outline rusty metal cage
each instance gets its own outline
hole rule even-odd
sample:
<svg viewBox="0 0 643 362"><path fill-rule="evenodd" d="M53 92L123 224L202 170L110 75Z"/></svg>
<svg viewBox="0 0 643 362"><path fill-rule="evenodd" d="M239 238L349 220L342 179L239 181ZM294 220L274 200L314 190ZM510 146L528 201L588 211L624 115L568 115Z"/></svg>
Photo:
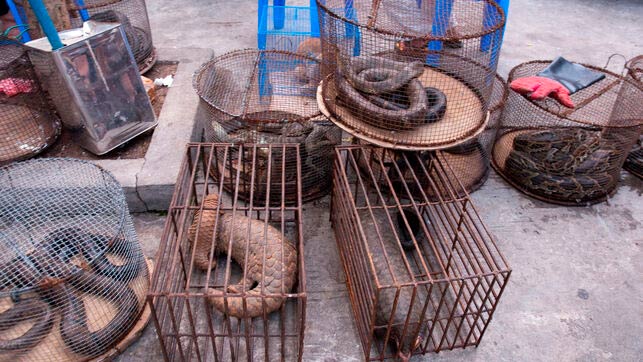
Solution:
<svg viewBox="0 0 643 362"><path fill-rule="evenodd" d="M505 17L495 1L485 0L425 1L366 1L318 0L322 46L322 70L323 80L317 95L320 110L344 130L366 141L383 147L416 150L447 148L471 139L482 132L488 122L488 111L497 65Z"/></svg>
<svg viewBox="0 0 643 362"><path fill-rule="evenodd" d="M490 157L507 95L507 83L497 74L495 81L490 102L489 113L489 121L484 131L473 139L457 146L449 148L436 153L424 152L420 156L424 161L424 167L432 177L437 177L435 169L430 167L432 158L426 156L430 155L441 158L450 165L447 175L460 182L454 182L457 197L462 197L480 188L487 179L490 168ZM383 174L387 173L396 182L400 182L395 174L394 163L402 170L403 178L412 183L413 174L410 169L405 167L404 162L401 156L402 152L386 152L381 148L374 148L365 152L374 152L370 157L381 159L385 169L379 168L379 163L373 163L371 167L377 180L385 184L387 181ZM420 184L424 186L424 194L432 200L437 200L439 195L433 194L430 182L420 179ZM443 189L440 196L446 200L451 196ZM362 158L360 164L363 169L370 167L365 165L368 159ZM418 190L413 190L415 198L421 198L423 194ZM417 173L421 165L414 165ZM357 144L367 144L363 141L358 140ZM383 156L393 156L393 159Z"/></svg>
<svg viewBox="0 0 643 362"><path fill-rule="evenodd" d="M575 105L573 109L563 107L550 98L540 101L532 101L510 89L497 137L492 158L493 166L504 179L519 190L540 200L567 205L586 205L604 200L616 190L623 164L627 154L639 136L643 122L643 86L602 68L586 65L589 69L605 74L605 78L573 94L571 98ZM510 73L508 82L524 77L535 76L548 65L550 61L532 61L516 66Z"/></svg>
<svg viewBox="0 0 643 362"><path fill-rule="evenodd" d="M643 135L639 135L638 140L625 160L623 168L639 178L643 180ZM643 86L643 55L639 55L629 61L626 65L627 73L626 77Z"/></svg>
<svg viewBox="0 0 643 362"><path fill-rule="evenodd" d="M301 185L298 181L294 186L298 196L295 205L270 206L264 202L263 206L241 200L238 188L230 194L223 193L224 185L229 179L237 187L243 183L241 171L230 174L223 165L243 161L244 148L252 149L252 160L258 160L261 154L268 154L268 168L281 163L284 171L284 154L292 154L296 162L297 176L300 181L301 166L297 144L265 145L203 144L188 144L187 154L180 171L157 256L157 266L148 298L165 361L202 361L243 360L254 361L301 360L305 325L306 303L301 195ZM268 199L274 193L283 198L288 191L285 183L273 188L270 174L265 178ZM286 172L282 171L280 178L286 177ZM258 178L253 170L251 177Z"/></svg>
<svg viewBox="0 0 643 362"><path fill-rule="evenodd" d="M137 239L122 188L112 175L89 162L71 159L48 158L19 162L0 168L0 311L0 354L3 360L34 361L85 361L111 354L137 323L143 309L150 282L147 265Z"/></svg>
<svg viewBox="0 0 643 362"><path fill-rule="evenodd" d="M52 144L60 133L60 121L54 113L46 95L39 84L31 63L23 47L14 41L4 38L0 36L0 165L34 156Z"/></svg>
<svg viewBox="0 0 643 362"><path fill-rule="evenodd" d="M152 40L152 35L145 0L84 0L82 1L60 1L51 9L54 21L58 24L58 30L62 30L82 27L83 20L94 20L104 22L116 22L122 24L129 44L141 74L146 72L155 64L157 57ZM30 25L30 34L33 39L43 37L42 33L27 0L15 0L16 4L21 11L26 14Z"/></svg>
<svg viewBox="0 0 643 362"><path fill-rule="evenodd" d="M431 164L437 171L431 176L426 169L416 171L413 181L406 181L397 186L389 177L385 186L375 177L375 169L384 167L381 160L371 157L377 147L371 146L339 146L336 150L331 211L331 220L345 273L354 315L366 360L381 360L469 346L477 346L486 330L509 278L511 270L468 197L458 198L456 180L448 176L449 166L442 158L434 157ZM435 195L446 191L451 195L448 200L441 199L434 201L420 191L421 199L411 190L424 190L418 179L427 179ZM402 158L407 165L423 163L419 153L402 153ZM366 170L360 164L362 159L367 159ZM395 151L382 149L383 154Z"/></svg>
<svg viewBox="0 0 643 362"><path fill-rule="evenodd" d="M302 195L305 202L325 195L330 190L333 147L341 142L341 131L319 113L314 96L319 79L319 62L315 58L282 51L262 51L250 49L231 52L204 64L194 77L194 87L201 98L201 103L207 111L205 138L208 142L269 144L276 143L295 143L300 145L299 151L302 164ZM266 190L258 187L265 184L267 155L258 154L257 164L260 169L252 187L249 170L245 167L251 160L246 158L244 163L234 164L228 171L233 173L241 167L242 181L238 190L240 198L247 200L250 195L250 188L254 189L254 203L265 202ZM284 164L286 172L284 181L288 184L284 199L273 193L269 202L279 204L283 201L289 204L297 203L297 192L295 188L296 162L290 154ZM274 182L282 182L277 176L282 173L279 162L271 171ZM224 185L229 192L234 189L229 185Z"/></svg>

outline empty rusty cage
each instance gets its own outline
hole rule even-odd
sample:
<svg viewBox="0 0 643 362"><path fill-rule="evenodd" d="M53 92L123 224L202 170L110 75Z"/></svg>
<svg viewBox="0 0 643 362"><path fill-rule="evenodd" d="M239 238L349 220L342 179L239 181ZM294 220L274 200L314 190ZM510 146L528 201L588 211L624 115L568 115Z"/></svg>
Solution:
<svg viewBox="0 0 643 362"><path fill-rule="evenodd" d="M157 266L148 298L165 361L301 360L305 325L306 301L301 205L301 185L298 181L291 186L280 183L280 187L271 188L271 177L285 178L284 154L293 154L297 177L300 181L301 163L298 157L298 145L262 145L190 144L180 171L157 256ZM251 157L255 162L263 155L267 155L268 168L282 164L280 175L268 174L264 180L268 199L273 193L282 197L294 186L298 201L292 205L269 206L241 201L240 186L243 182L240 170L230 175L224 165L234 162L242 162L246 149L251 150ZM236 188L229 194L223 192L228 177ZM260 178L252 170L251 177Z"/></svg>
<svg viewBox="0 0 643 362"><path fill-rule="evenodd" d="M643 135L640 135L638 140L627 157L623 167L628 171L639 178L643 180ZM629 61L626 65L627 73L626 77L643 86L643 55L639 55Z"/></svg>
<svg viewBox="0 0 643 362"><path fill-rule="evenodd" d="M13 163L0 169L0 311L0 353L2 361L87 361L114 355L117 349L139 322L150 283L148 267L136 235L123 190L112 174L89 162L72 159L46 158Z"/></svg>
<svg viewBox="0 0 643 362"><path fill-rule="evenodd" d="M642 85L601 68L584 65L588 68L604 75L603 79L571 95L575 108L565 108L549 97L541 101L533 101L510 89L497 137L492 158L493 166L504 179L519 190L531 196L549 202L567 205L586 205L604 200L616 190L623 164L627 154L639 136L643 118L643 89ZM524 77L535 76L549 65L550 61L532 61L516 66L510 73L508 82Z"/></svg>
<svg viewBox="0 0 643 362"><path fill-rule="evenodd" d="M60 123L51 106L44 91L40 87L32 65L23 47L14 41L0 37L0 165L14 161L31 157L42 151L53 143L60 132Z"/></svg>
<svg viewBox="0 0 643 362"><path fill-rule="evenodd" d="M489 121L484 131L473 139L465 142L457 146L451 147L437 153L424 152L421 156L424 160L424 166L433 177L437 169L430 168L431 158L425 156L431 154L442 159L450 165L450 171L446 174L458 180L455 184L456 195L460 197L475 191L481 187L487 179L490 168L490 157L507 94L507 86L505 81L497 74L490 101L489 114ZM372 166L375 177L381 182L386 183L386 179L383 174L388 173L394 181L398 180L393 169L393 163L397 163L403 174L404 179L412 182L412 171L405 167L401 158L401 152L390 152L380 148L373 148L374 155L370 156L382 159L385 169L378 168L379 163L373 163ZM420 179L420 184L424 186L424 194L432 200L437 200L439 196L432 193L431 184L426 180ZM450 196L448 193L442 192L441 197L447 200ZM415 196L422 198L422 193L418 190L414 190ZM367 144L363 141L358 140L358 144ZM368 161L363 157L360 164Z"/></svg>
<svg viewBox="0 0 643 362"><path fill-rule="evenodd" d="M483 131L488 121L488 114L505 18L495 1L486 0L422 1L369 1L318 0L322 46L322 83L317 96L320 109L344 130L366 141L385 147L413 150L447 148L469 140Z"/></svg>
<svg viewBox="0 0 643 362"><path fill-rule="evenodd" d="M396 184L390 179L384 184L376 178L374 170L384 167L381 160L371 157L377 148L373 146L339 146L336 150L331 211L331 219L346 278L353 311L366 360L380 360L449 349L478 345L491 319L511 273L510 269L468 197L457 198L457 181L448 176L449 166L440 156L431 160L435 172L430 175L426 169L417 170L412 180ZM445 192L451 195L448 200L432 200L420 191L420 198L411 190L421 190L425 187L417 182L422 178L428 180L435 195ZM401 155L405 164L423 164L419 153L405 153ZM394 151L382 149L383 154ZM362 159L369 160L364 165Z"/></svg>
<svg viewBox="0 0 643 362"><path fill-rule="evenodd" d="M83 20L93 20L103 22L114 22L121 23L140 72L145 74L155 63L157 58L152 39L152 35L145 0L84 0L82 1L59 1L54 5L50 5L49 11L53 14L53 19L59 30L82 27ZM32 11L27 0L15 0L17 6L27 15L27 19L30 25L32 38L39 38L44 36Z"/></svg>
<svg viewBox="0 0 643 362"><path fill-rule="evenodd" d="M226 54L204 64L194 77L194 86L208 115L205 136L207 142L256 143L265 145L275 143L294 143L300 145L299 151L302 163L302 195L305 202L325 195L330 189L333 147L341 142L341 131L319 113L314 96L319 78L319 62L315 58L288 52L276 51L241 50ZM288 155L284 164L285 170L284 180L287 185L285 198L273 193L274 198L269 200L272 204L279 204L283 201L289 204L297 203L297 192L295 188L296 165L294 155ZM254 187L254 203L264 202L266 190L259 187L265 183L267 155L258 154L256 163L262 172L257 172ZM251 161L245 154L244 163L232 164L228 172L234 172L242 167L242 180L238 190L240 198L247 199L251 188L250 171L245 166ZM279 187L280 178L275 176L282 174L281 163L277 163L272 170L273 187ZM228 185L224 185L228 191L232 190Z"/></svg>

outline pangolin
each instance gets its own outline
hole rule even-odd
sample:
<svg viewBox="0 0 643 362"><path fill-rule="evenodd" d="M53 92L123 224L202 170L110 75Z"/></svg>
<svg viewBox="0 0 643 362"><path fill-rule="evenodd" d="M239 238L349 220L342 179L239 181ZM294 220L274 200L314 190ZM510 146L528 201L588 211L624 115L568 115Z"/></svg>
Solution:
<svg viewBox="0 0 643 362"><path fill-rule="evenodd" d="M245 290L245 296L224 296L224 292L214 288L207 288L208 302L221 312L237 318L251 318L263 315L265 306L265 314L270 313L280 308L285 299L280 294L289 293L295 284L297 271L297 250L289 240L277 229L259 220L248 217L240 213L234 215L220 210L217 223L218 194L209 194L203 201L204 207L203 216L198 210L188 233L189 240L196 243L195 265L204 271L215 265L209 263L209 256L216 224L215 245L214 254L231 254L232 259L244 269L244 276L238 284L228 286L227 293L242 294ZM247 264L245 253L248 249ZM197 228L200 228L197 238Z"/></svg>

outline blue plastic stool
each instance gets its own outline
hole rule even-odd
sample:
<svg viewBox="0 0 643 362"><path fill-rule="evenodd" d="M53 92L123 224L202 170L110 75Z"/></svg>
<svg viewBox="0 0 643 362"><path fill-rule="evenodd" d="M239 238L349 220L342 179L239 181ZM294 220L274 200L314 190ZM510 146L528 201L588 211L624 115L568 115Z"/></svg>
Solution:
<svg viewBox="0 0 643 362"><path fill-rule="evenodd" d="M22 19L26 19L26 15L21 13L15 5L13 1L11 0L7 0L7 4L13 17L16 24L21 25L26 25L26 22ZM23 42L27 42L31 40L30 36L29 35L25 30L21 35L21 41Z"/></svg>

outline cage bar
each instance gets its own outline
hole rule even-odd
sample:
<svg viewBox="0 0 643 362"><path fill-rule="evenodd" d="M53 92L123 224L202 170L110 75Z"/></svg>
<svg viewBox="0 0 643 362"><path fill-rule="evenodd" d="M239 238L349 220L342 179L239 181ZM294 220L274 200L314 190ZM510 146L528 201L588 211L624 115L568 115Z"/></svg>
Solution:
<svg viewBox="0 0 643 362"><path fill-rule="evenodd" d="M639 137L626 159L624 163L623 168L639 178L643 180L643 134L638 136ZM643 86L643 55L640 55L630 60L626 65L627 73L626 77L639 85Z"/></svg>
<svg viewBox="0 0 643 362"><path fill-rule="evenodd" d="M376 146L337 146L333 182L331 219L347 282L353 312L366 360L375 361L478 345L483 337L511 273L510 268L468 197L457 198L457 180L447 176L450 166L440 157L434 157L428 166L412 168L414 177L397 185L384 173L385 183L377 179L374 170L383 167L382 160L373 156ZM401 159L408 165L424 165L419 153L401 153ZM425 186L418 183L420 179L428 180L435 196L447 192L451 197L434 200L423 191ZM397 152L386 149L383 153Z"/></svg>
<svg viewBox="0 0 643 362"><path fill-rule="evenodd" d="M301 162L298 157L299 146L295 144L245 145L194 143L188 145L187 153L180 171L157 256L157 266L148 298L165 361L256 361L301 360L305 325L306 303L301 197ZM240 161L248 149L254 166L261 154L268 154L268 170L281 163L281 175L267 174L265 179L266 199L277 193L283 198L288 191L283 181L273 188L272 177L286 178L284 154L292 154L295 159L297 180L294 186L297 196L297 203L273 206L265 202L257 204L252 196L247 203L240 197L243 172L229 173L224 165ZM224 192L226 182L235 186L231 193ZM250 178L259 178L252 170Z"/></svg>

